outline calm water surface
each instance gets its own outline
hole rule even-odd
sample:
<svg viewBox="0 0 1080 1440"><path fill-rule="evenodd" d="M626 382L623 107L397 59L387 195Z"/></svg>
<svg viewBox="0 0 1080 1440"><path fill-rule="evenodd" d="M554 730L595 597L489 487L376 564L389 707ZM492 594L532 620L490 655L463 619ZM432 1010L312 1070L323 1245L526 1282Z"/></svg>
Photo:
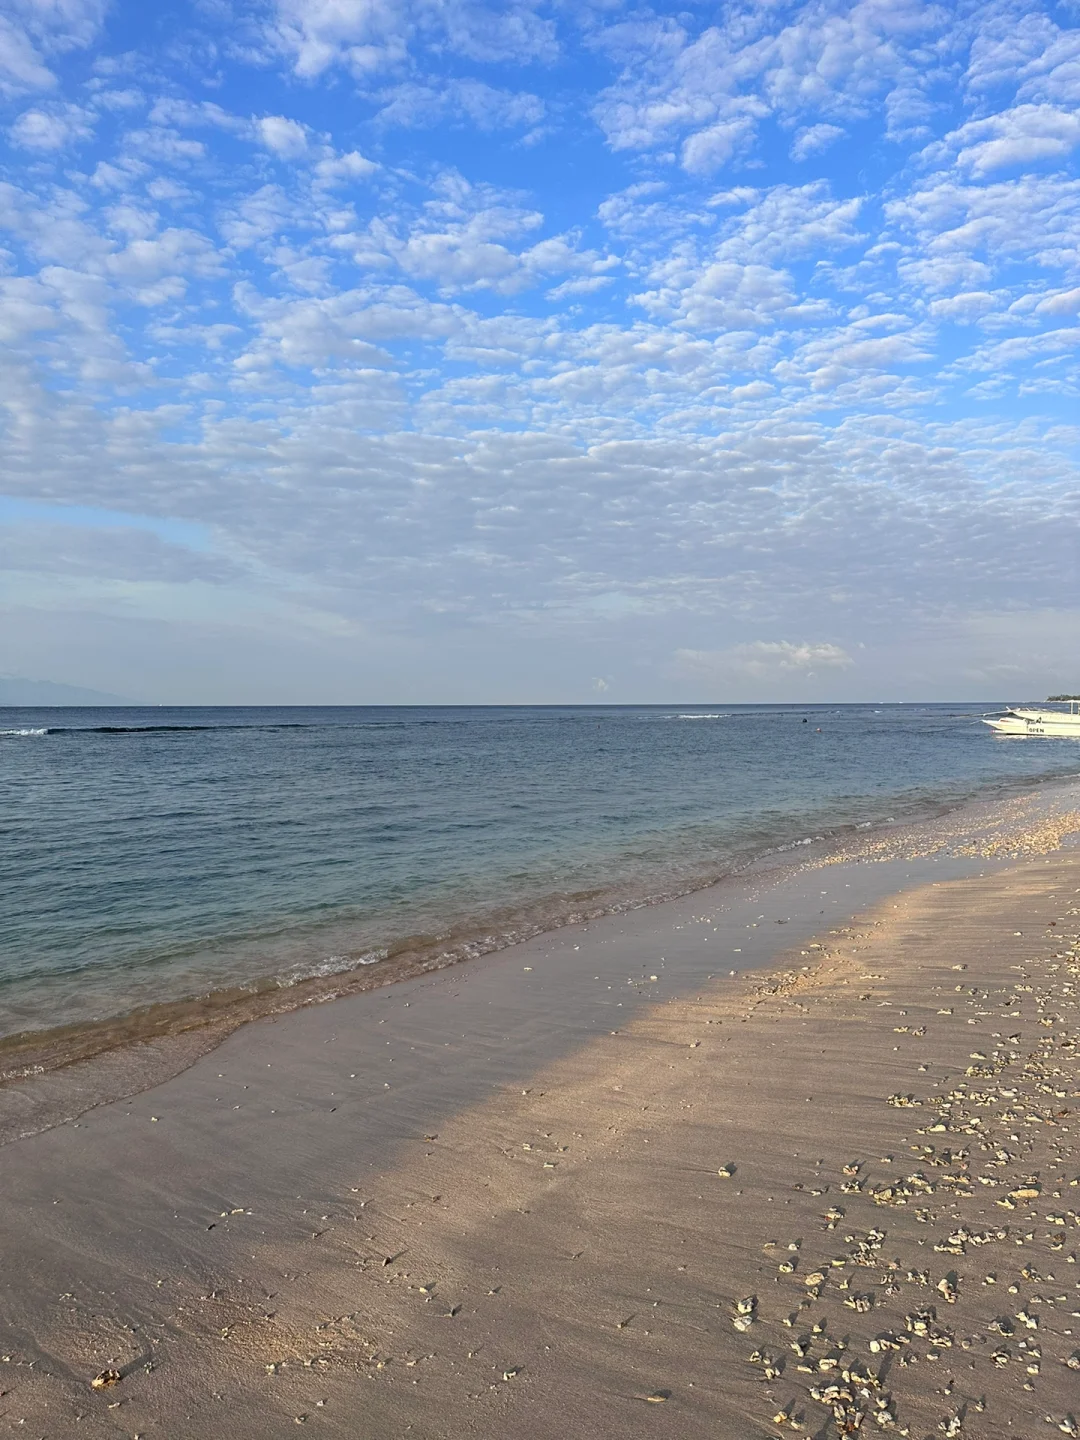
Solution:
<svg viewBox="0 0 1080 1440"><path fill-rule="evenodd" d="M488 945L597 907L635 903L707 882L764 852L850 827L912 817L994 790L1080 772L1080 744L1002 740L976 721L984 706L946 706L538 708L0 709L0 1035L90 1020L237 984L255 985L382 963L404 948Z"/></svg>

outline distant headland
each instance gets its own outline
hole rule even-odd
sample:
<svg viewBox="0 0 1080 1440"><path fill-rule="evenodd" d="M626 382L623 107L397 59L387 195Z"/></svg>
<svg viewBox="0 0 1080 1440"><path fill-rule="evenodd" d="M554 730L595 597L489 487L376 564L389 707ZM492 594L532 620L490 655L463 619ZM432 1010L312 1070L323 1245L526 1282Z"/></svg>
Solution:
<svg viewBox="0 0 1080 1440"><path fill-rule="evenodd" d="M81 706L103 706L130 705L135 703L128 698L107 692L51 681L33 680L22 677L0 676L0 706L28 707Z"/></svg>

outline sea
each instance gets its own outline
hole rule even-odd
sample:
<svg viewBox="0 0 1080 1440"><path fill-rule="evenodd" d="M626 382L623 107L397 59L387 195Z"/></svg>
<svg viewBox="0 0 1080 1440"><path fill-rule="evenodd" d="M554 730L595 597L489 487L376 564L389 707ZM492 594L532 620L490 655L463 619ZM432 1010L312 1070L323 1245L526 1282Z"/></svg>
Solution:
<svg viewBox="0 0 1080 1440"><path fill-rule="evenodd" d="M358 976L392 978L402 958L429 967L460 961L569 922L684 894L751 866L783 861L804 847L936 815L969 803L1080 775L1080 742L1003 739L978 722L987 704L873 705L0 709L0 1039L83 1027L191 1001L303 990L315 978L345 985Z"/></svg>

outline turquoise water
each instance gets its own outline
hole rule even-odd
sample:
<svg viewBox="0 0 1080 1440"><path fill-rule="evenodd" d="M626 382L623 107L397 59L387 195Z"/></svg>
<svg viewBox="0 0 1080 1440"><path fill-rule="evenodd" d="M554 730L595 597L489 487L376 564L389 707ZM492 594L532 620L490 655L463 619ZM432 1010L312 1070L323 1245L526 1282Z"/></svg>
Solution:
<svg viewBox="0 0 1080 1440"><path fill-rule="evenodd" d="M1073 742L1004 741L978 723L979 705L814 707L115 709L0 710L0 1036L92 1020L212 991L391 964L399 951L467 954L587 911L675 894L728 873L755 856L849 828L920 815L994 790L1080 772L1080 747Z"/></svg>

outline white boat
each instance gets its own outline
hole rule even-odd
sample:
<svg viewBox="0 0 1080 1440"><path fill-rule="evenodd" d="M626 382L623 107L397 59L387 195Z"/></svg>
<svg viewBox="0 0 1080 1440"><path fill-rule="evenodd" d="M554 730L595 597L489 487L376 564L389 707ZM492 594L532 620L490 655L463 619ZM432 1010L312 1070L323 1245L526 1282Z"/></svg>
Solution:
<svg viewBox="0 0 1080 1440"><path fill-rule="evenodd" d="M1071 737L1080 738L1080 701L1069 701L1067 710L1042 707L1007 706L1001 715L983 718L983 722L1000 734L1014 736Z"/></svg>

